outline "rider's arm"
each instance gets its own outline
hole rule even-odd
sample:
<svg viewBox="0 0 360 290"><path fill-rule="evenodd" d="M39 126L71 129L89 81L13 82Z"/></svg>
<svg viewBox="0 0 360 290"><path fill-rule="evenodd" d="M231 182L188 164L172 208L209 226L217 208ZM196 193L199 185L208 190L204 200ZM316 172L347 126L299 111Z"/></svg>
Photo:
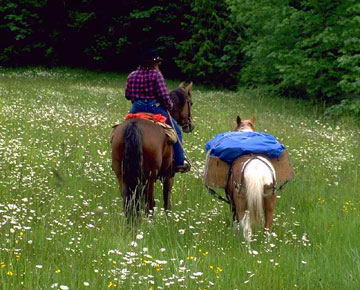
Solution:
<svg viewBox="0 0 360 290"><path fill-rule="evenodd" d="M155 88L157 95L162 102L166 108L167 110L171 111L173 107L173 103L170 97L163 75L158 71L155 78Z"/></svg>

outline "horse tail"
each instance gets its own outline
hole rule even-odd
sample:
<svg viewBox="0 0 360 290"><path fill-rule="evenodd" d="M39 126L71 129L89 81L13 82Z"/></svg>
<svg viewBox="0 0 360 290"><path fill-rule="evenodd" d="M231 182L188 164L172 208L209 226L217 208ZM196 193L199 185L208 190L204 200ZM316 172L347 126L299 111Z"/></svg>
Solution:
<svg viewBox="0 0 360 290"><path fill-rule="evenodd" d="M250 218L250 221L247 217L247 225L249 228L251 223L262 223L264 215L263 198L265 194L265 190L266 186L272 185L274 181L273 176L274 169L270 162L264 158L258 157L259 159L250 160L244 171L244 179L246 187L246 196Z"/></svg>
<svg viewBox="0 0 360 290"><path fill-rule="evenodd" d="M125 205L125 209L126 211L135 209L133 208L138 206L139 198L141 194L143 185L143 133L142 131L135 122L129 122L124 129L124 147L123 170L123 181L125 185L124 191Z"/></svg>

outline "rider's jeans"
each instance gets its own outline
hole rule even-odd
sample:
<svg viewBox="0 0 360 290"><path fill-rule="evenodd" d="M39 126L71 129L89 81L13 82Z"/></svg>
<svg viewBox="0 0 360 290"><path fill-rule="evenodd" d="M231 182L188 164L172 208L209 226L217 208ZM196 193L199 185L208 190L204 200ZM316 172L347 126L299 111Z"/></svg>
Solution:
<svg viewBox="0 0 360 290"><path fill-rule="evenodd" d="M178 124L168 113L164 108L157 100L151 99L141 99L143 100L138 100L133 103L129 113L133 113L146 112L154 114L161 114L167 118L167 124L174 127L176 131L178 137L178 141L173 145L174 153L174 160L176 166L184 164L185 157L184 156L184 152L180 143L182 143L182 132Z"/></svg>

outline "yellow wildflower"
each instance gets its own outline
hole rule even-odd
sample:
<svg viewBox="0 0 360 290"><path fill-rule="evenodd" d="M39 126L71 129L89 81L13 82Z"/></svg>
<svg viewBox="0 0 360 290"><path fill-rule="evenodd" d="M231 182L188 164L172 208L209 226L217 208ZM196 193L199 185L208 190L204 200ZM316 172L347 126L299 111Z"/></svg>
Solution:
<svg viewBox="0 0 360 290"><path fill-rule="evenodd" d="M117 286L117 284L110 281L108 285L108 288L115 287Z"/></svg>
<svg viewBox="0 0 360 290"><path fill-rule="evenodd" d="M219 267L217 267L217 271L219 272L223 272L223 269Z"/></svg>

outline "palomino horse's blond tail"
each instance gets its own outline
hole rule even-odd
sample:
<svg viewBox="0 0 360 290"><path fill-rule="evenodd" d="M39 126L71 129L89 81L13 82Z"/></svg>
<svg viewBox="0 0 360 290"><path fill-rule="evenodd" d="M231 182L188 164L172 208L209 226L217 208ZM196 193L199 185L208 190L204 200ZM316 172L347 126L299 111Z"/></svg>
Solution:
<svg viewBox="0 0 360 290"><path fill-rule="evenodd" d="M258 158L249 160L245 167L244 172L244 180L246 187L247 212L244 217L242 221L244 232L245 238L250 238L251 234L251 224L258 223L262 224L264 219L264 215L263 198L267 194L264 190L266 185L272 185L274 181L273 179L274 169L272 165L269 161L262 157L256 157Z"/></svg>

